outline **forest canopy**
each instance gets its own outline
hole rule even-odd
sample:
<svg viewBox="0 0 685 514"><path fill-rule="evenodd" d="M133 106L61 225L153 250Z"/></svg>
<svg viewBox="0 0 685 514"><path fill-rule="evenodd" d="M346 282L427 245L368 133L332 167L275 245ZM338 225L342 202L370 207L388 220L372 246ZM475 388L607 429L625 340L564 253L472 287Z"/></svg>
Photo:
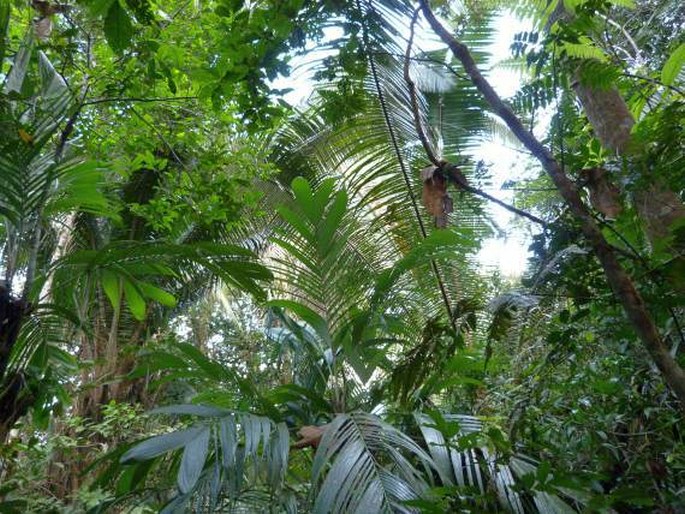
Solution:
<svg viewBox="0 0 685 514"><path fill-rule="evenodd" d="M547 513L683 513L685 502L685 4L676 0L407 1L403 0L64 0L0 0L0 513L163 512L411 513L482 512ZM527 241L528 262L518 277L484 266L479 252L490 240L509 237ZM496 78L500 69L518 81L515 93L504 96ZM483 146L519 156L507 171L496 154L482 159ZM524 27L509 41L498 28L508 23ZM294 103L289 83L308 89L303 101ZM494 63L494 45L509 46L507 59ZM506 225L493 212L506 212L512 221Z"/></svg>

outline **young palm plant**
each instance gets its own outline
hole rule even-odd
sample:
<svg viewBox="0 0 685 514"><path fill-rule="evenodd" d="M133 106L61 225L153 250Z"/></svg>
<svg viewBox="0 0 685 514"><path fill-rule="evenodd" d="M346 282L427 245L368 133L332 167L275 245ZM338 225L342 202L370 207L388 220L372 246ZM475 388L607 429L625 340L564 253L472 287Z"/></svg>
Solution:
<svg viewBox="0 0 685 514"><path fill-rule="evenodd" d="M399 349L415 331L396 311L397 298L407 286L401 280L422 260L440 261L448 258L460 241L444 231L437 231L408 256L376 274L360 256L350 236L359 224L343 190L336 191L333 180L325 180L315 190L303 179L293 180L294 200L278 209L284 221L273 241L282 251L273 253L274 291L268 305L279 312L278 321L268 332L290 372L285 384L270 391L260 391L257 385L184 345L150 355L150 369L170 368L172 377L204 384L195 404L162 407L155 412L182 419L181 429L159 435L134 446L121 456L123 471L115 465L105 476L107 480L117 475L123 490L141 500L149 492L142 480L131 483L129 476L145 477L153 468L150 461L165 463L176 477L176 486L166 482L169 513L192 505L199 511L252 509L258 511L290 511L297 506L313 512L413 512L438 508L442 501L454 506L483 505L523 512L527 503L543 512L555 512L544 505L566 506L559 498L546 492L518 494L515 479L535 472L535 465L519 457L500 462L487 448L482 422L472 416L426 416L418 412L403 432L383 419L392 409L393 394L371 395L372 385L388 373ZM229 391L238 386L243 400L251 396L253 408L248 412L236 408L242 401ZM301 439L289 447L289 430L313 421L317 425L301 427ZM307 446L317 448L313 461L306 459ZM207 394L211 386L228 394ZM309 495L294 494L305 484ZM445 419L459 423L459 429L450 428ZM310 473L309 484L296 481ZM451 492L440 496L440 486Z"/></svg>

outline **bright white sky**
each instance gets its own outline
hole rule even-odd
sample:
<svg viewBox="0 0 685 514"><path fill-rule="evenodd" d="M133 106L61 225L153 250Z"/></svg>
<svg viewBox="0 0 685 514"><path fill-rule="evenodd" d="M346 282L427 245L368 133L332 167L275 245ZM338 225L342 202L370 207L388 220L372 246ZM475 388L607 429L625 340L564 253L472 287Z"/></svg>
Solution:
<svg viewBox="0 0 685 514"><path fill-rule="evenodd" d="M496 205L491 205L491 211L496 222L506 233L506 237L489 239L484 245L479 257L484 267L499 269L504 276L519 276L525 268L530 240L520 227L512 227L513 214ZM526 169L529 162L527 155L506 146L501 141L493 141L481 145L475 158L483 159L489 166L492 177L493 189L489 193L509 203L513 202L513 192L501 189L502 184L508 180L519 180L527 175ZM515 93L520 85L520 75L508 69L496 65L511 56L510 47L516 33L531 29L525 23L513 16L501 16L496 23L497 36L491 49L492 61L488 76L493 86L502 97L510 97Z"/></svg>
<svg viewBox="0 0 685 514"><path fill-rule="evenodd" d="M499 206L491 205L491 212L494 220L505 235L486 240L478 258L486 272L498 270L504 277L517 277L524 271L528 254L527 249L530 243L529 237L520 227L512 225L513 215ZM525 153L509 148L499 141L491 141L481 145L473 155L474 160L482 160L487 163L492 176L492 186L487 192L507 202L512 203L513 192L500 188L505 181L521 179L527 175L526 171L528 160ZM520 84L520 78L517 73L496 65L511 56L510 47L516 33L530 29L526 23L511 15L502 15L495 23L496 34L495 41L490 49L492 60L487 74L493 86L502 97L509 97L516 92ZM286 100L295 105L304 103L312 92L311 72L312 62L324 57L327 53L321 52L314 57L310 55L303 61L296 60L292 63L294 70L290 77L277 80L273 86L279 88L293 88L292 92L286 95ZM424 49L432 45L421 41L420 46ZM333 39L339 35L331 33L329 37Z"/></svg>

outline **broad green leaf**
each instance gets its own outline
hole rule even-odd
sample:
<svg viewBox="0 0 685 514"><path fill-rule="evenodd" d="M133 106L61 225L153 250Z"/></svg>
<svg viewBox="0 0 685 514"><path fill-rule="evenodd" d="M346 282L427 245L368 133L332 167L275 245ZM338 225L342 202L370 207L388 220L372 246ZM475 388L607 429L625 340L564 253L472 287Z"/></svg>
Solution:
<svg viewBox="0 0 685 514"><path fill-rule="evenodd" d="M314 200L315 200L311 187L308 181L301 177L296 177L291 184L291 188L294 194L296 203L302 210L313 225L319 222L323 213L323 209L319 210Z"/></svg>
<svg viewBox="0 0 685 514"><path fill-rule="evenodd" d="M177 348L190 358L197 366L201 370L207 375L205 377L216 381L227 380L234 378L234 372L230 368L222 366L220 363L213 360L203 353L196 347L188 343L180 343L175 346Z"/></svg>
<svg viewBox="0 0 685 514"><path fill-rule="evenodd" d="M97 17L101 16L105 16L109 11L112 4L117 2L119 0L93 0L88 3L88 9L91 15Z"/></svg>
<svg viewBox="0 0 685 514"><path fill-rule="evenodd" d="M134 34L134 30L132 24L131 19L125 8L121 5L119 0L115 0L110 6L104 21L104 30L107 41L113 50L118 53L122 53L129 45Z"/></svg>
<svg viewBox="0 0 685 514"><path fill-rule="evenodd" d="M121 280L118 276L111 272L104 269L101 274L101 283L104 291L115 311L119 311L121 300Z"/></svg>
<svg viewBox="0 0 685 514"><path fill-rule="evenodd" d="M52 64L43 51L38 51L38 56L39 70L41 78L42 88L41 95L45 98L50 98L59 97L69 92L68 87L63 77L56 72Z"/></svg>
<svg viewBox="0 0 685 514"><path fill-rule="evenodd" d="M317 234L319 247L321 248L323 253L327 252L330 244L334 237L338 229L347 209L347 203L348 201L347 194L344 190L338 192L335 196L326 216L321 224L319 225L320 229Z"/></svg>
<svg viewBox="0 0 685 514"><path fill-rule="evenodd" d="M236 452L238 443L237 440L237 431L235 419L235 416L228 416L221 421L219 428L219 437L221 445L221 449L223 466L227 469L231 469L235 464Z"/></svg>
<svg viewBox="0 0 685 514"><path fill-rule="evenodd" d="M685 43L681 43L666 61L662 69L661 76L661 81L666 85L671 85L674 83L685 63Z"/></svg>
<svg viewBox="0 0 685 514"><path fill-rule="evenodd" d="M335 186L335 180L332 178L328 178L319 183L313 198L316 212L322 215L330 201L333 195L333 191Z"/></svg>
<svg viewBox="0 0 685 514"><path fill-rule="evenodd" d="M307 241L313 242L314 238L314 234L302 217L288 208L282 205L277 207L277 211L284 220L286 221Z"/></svg>
<svg viewBox="0 0 685 514"><path fill-rule="evenodd" d="M138 461L151 459L169 451L175 450L186 445L200 435L207 427L195 427L178 431L153 437L138 444L129 450L121 457L120 462L125 463L132 461Z"/></svg>
<svg viewBox="0 0 685 514"><path fill-rule="evenodd" d="M146 310L146 305L144 300L137 288L130 280L123 280L123 285L127 303L129 308L135 319L141 321L145 318Z"/></svg>
<svg viewBox="0 0 685 514"><path fill-rule="evenodd" d="M168 307L175 307L177 303L176 299L173 295L162 289L149 283L139 281L137 284L138 288L144 297L157 302L162 305Z"/></svg>
<svg viewBox="0 0 685 514"><path fill-rule="evenodd" d="M186 371L189 367L188 362L184 359L171 353L165 352L151 352L140 355L138 366L129 374L134 378L144 376L157 371L167 371L180 369Z"/></svg>
<svg viewBox="0 0 685 514"><path fill-rule="evenodd" d="M15 92L20 93L27 73L35 41L33 35L33 31L29 31L21 44L19 49L14 58L12 66L6 78L4 91L7 93Z"/></svg>
<svg viewBox="0 0 685 514"><path fill-rule="evenodd" d="M210 427L205 427L185 446L178 474L178 484L180 492L185 494L192 490L198 480L204 466L208 451L210 432Z"/></svg>
<svg viewBox="0 0 685 514"><path fill-rule="evenodd" d="M268 306L279 307L283 308L292 312L298 317L310 325L318 334L321 337L328 341L329 339L328 328L325 320L318 314L310 308L300 303L289 300L272 300L266 303Z"/></svg>

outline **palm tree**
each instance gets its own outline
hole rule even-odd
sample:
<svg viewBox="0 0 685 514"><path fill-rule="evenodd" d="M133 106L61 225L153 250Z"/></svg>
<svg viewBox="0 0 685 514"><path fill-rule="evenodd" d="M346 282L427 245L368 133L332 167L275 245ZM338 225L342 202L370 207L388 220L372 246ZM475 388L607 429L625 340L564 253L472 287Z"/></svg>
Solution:
<svg viewBox="0 0 685 514"><path fill-rule="evenodd" d="M0 424L3 442L14 423L30 409L56 409L52 397L65 397L51 373L58 375L65 366L73 368L76 363L64 350L93 366L81 368L80 382L87 387L80 396L76 413L97 420L101 405L110 400L141 399L134 385L117 382L132 369L136 349L170 315L179 300L189 299L217 280L254 295L263 294L260 283L271 277L250 251L228 242L225 231L209 235L209 228L194 226L183 219L170 235L156 233L129 205L144 205L160 194L162 172L140 166L126 182L111 181L110 169L69 149L67 144L85 100L77 100L43 53L34 49L31 31L7 78L1 102L4 115L2 156L0 166L7 185L0 194L2 246L2 316L10 330L3 330L0 364L0 403L5 406ZM17 91L27 94L22 80L33 75L41 79L27 100L17 99ZM105 194L105 189L116 189L121 199Z"/></svg>

